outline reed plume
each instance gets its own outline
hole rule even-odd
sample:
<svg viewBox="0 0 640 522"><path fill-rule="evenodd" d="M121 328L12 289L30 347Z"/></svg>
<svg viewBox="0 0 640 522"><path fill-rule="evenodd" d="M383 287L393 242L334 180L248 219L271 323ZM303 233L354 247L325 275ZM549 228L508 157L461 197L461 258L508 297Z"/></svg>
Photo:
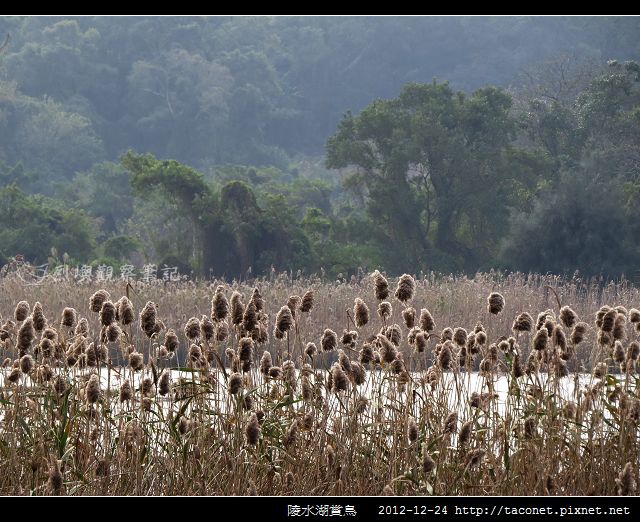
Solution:
<svg viewBox="0 0 640 522"><path fill-rule="evenodd" d="M101 310L102 306L104 302L110 298L110 293L103 289L100 289L93 294L90 298L89 304L92 312L99 313Z"/></svg>
<svg viewBox="0 0 640 522"><path fill-rule="evenodd" d="M66 327L71 328L75 327L77 320L77 313L75 309L70 307L65 307L62 313L61 325Z"/></svg>
<svg viewBox="0 0 640 522"><path fill-rule="evenodd" d="M631 462L627 462L616 480L617 490L617 494L620 496L627 496L634 495L636 491L636 483L633 471L633 467Z"/></svg>
<svg viewBox="0 0 640 522"><path fill-rule="evenodd" d="M489 295L487 300L488 304L488 309L489 313L496 315L500 313L504 309L505 303L504 297L500 293L494 292Z"/></svg>
<svg viewBox="0 0 640 522"><path fill-rule="evenodd" d="M14 317L17 322L21 322L25 320L29 316L30 310L30 304L26 301L20 301L16 306L14 312Z"/></svg>
<svg viewBox="0 0 640 522"><path fill-rule="evenodd" d="M260 436L261 431L261 427L257 417L256 413L252 413L249 418L245 431L246 440L248 444L254 446L258 444Z"/></svg>
<svg viewBox="0 0 640 522"><path fill-rule="evenodd" d="M321 339L321 347L324 352L327 352L335 350L338 344L338 338L336 333L332 329L325 329Z"/></svg>
<svg viewBox="0 0 640 522"><path fill-rule="evenodd" d="M400 302L405 303L412 299L415 289L415 280L411 275L407 274L403 274L399 279L397 287L394 295Z"/></svg>
<svg viewBox="0 0 640 522"><path fill-rule="evenodd" d="M34 306L32 311L32 315L33 325L36 332L42 332L46 326L47 322L46 318L45 318L42 306L40 302L36 302Z"/></svg>
<svg viewBox="0 0 640 522"><path fill-rule="evenodd" d="M375 296L377 300L382 301L386 299L389 295L389 289L388 282L384 276L377 270L372 274L373 279L375 292Z"/></svg>
<svg viewBox="0 0 640 522"><path fill-rule="evenodd" d="M225 320L229 313L229 304L226 297L223 292L225 287L219 286L216 291L212 299L211 314L211 318L213 322L221 321ZM254 297L257 290L256 288L254 291ZM255 306L256 301L252 299Z"/></svg>
<svg viewBox="0 0 640 522"><path fill-rule="evenodd" d="M366 325L369 321L369 308L362 299L356 297L354 305L354 320L357 327L361 328Z"/></svg>
<svg viewBox="0 0 640 522"><path fill-rule="evenodd" d="M312 310L314 302L314 293L313 289L308 289L305 293L302 298L300 308L300 312L304 313L308 313Z"/></svg>

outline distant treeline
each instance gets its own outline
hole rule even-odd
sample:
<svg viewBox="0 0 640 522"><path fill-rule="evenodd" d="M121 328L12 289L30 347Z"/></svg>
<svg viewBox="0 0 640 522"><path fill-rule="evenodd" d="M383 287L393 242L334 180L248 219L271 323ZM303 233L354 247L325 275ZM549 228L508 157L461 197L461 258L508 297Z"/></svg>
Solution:
<svg viewBox="0 0 640 522"><path fill-rule="evenodd" d="M640 23L637 18L421 18L216 17L212 18L0 17L0 43L12 35L0 52L0 263L19 253L34 263L60 263L64 254L73 261L95 264L154 263L180 267L181 272L233 276L251 270L257 274L274 268L350 274L358 267L381 267L393 273L424 270L471 272L496 267L524 270L636 278L640 234L637 223L640 192L640 71L634 59L640 58Z"/></svg>

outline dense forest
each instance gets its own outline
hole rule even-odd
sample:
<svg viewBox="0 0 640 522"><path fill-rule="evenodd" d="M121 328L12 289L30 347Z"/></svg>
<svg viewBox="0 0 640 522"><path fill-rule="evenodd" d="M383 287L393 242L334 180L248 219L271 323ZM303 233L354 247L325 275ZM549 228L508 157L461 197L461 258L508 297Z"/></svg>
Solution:
<svg viewBox="0 0 640 522"><path fill-rule="evenodd" d="M0 17L0 266L19 254L33 264L112 266L153 264L178 267L182 273L236 277L278 270L351 274L359 268L382 268L391 273L430 271L473 273L491 268L638 279L640 248L640 18L632 17L263 17Z"/></svg>

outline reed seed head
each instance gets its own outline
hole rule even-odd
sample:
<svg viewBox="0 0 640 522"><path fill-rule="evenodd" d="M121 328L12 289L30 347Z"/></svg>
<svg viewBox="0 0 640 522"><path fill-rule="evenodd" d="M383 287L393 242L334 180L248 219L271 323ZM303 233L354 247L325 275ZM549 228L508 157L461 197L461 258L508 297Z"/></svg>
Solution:
<svg viewBox="0 0 640 522"><path fill-rule="evenodd" d="M419 323L421 329L426 332L430 332L434 330L436 326L435 322L430 312L425 308L421 309Z"/></svg>
<svg viewBox="0 0 640 522"><path fill-rule="evenodd" d="M335 350L338 344L338 338L336 333L332 330L327 328L324 331L323 335L321 339L321 345L322 351L327 352Z"/></svg>
<svg viewBox="0 0 640 522"><path fill-rule="evenodd" d="M20 301L16 306L14 313L14 317L17 322L21 322L25 320L29 316L30 310L30 304L26 301Z"/></svg>
<svg viewBox="0 0 640 522"><path fill-rule="evenodd" d="M7 378L7 380L13 384L16 384L19 380L22 373L20 369L21 368L17 368L13 367Z"/></svg>
<svg viewBox="0 0 640 522"><path fill-rule="evenodd" d="M61 471L62 460L57 460L53 455L50 460L49 471L48 476L47 487L49 491L52 495L59 495L61 492L63 484L63 477Z"/></svg>
<svg viewBox="0 0 640 522"><path fill-rule="evenodd" d="M402 314L403 320L407 328L411 329L415 326L416 312L414 308L408 307L403 310Z"/></svg>
<svg viewBox="0 0 640 522"><path fill-rule="evenodd" d="M369 321L369 308L362 299L356 297L354 305L354 320L357 327L360 328L366 325Z"/></svg>
<svg viewBox="0 0 640 522"><path fill-rule="evenodd" d="M36 332L42 332L46 326L47 321L44 315L42 306L40 302L36 302L33 308L32 314L33 324L34 328Z"/></svg>
<svg viewBox="0 0 640 522"><path fill-rule="evenodd" d="M399 347L402 339L402 331L399 325L393 324L394 325L388 326L384 329L384 335L395 345L393 346Z"/></svg>
<svg viewBox="0 0 640 522"><path fill-rule="evenodd" d="M119 391L119 400L122 404L122 402L131 401L133 393L131 385L128 379L121 384Z"/></svg>
<svg viewBox="0 0 640 522"><path fill-rule="evenodd" d="M560 321L568 328L572 328L576 324L577 320L577 315L569 306L565 306L560 309Z"/></svg>
<svg viewBox="0 0 640 522"><path fill-rule="evenodd" d="M128 325L132 324L135 319L135 316L132 302L125 296L122 296L118 303L118 317L120 322L124 325Z"/></svg>
<svg viewBox="0 0 640 522"><path fill-rule="evenodd" d="M242 296L238 291L233 291L231 298L231 317L233 325L239 325L242 323L244 312L244 305L242 301Z"/></svg>
<svg viewBox="0 0 640 522"><path fill-rule="evenodd" d="M305 354L312 359L317 352L317 348L314 342L308 342L306 345L305 350Z"/></svg>
<svg viewBox="0 0 640 522"><path fill-rule="evenodd" d="M153 301L148 301L140 313L140 326L148 338L154 337L152 336L157 333L156 325L157 321L157 306Z"/></svg>
<svg viewBox="0 0 640 522"><path fill-rule="evenodd" d="M78 322L75 328L74 333L76 336L88 336L89 332L89 326L88 322L86 318L81 318Z"/></svg>
<svg viewBox="0 0 640 522"><path fill-rule="evenodd" d="M619 341L615 341L614 345L613 354L613 358L614 362L619 363L617 364L622 363L625 359L625 352L621 342Z"/></svg>
<svg viewBox="0 0 640 522"><path fill-rule="evenodd" d="M427 475L428 475L436 468L436 464L432 457L425 451L422 461L422 466L423 472Z"/></svg>
<svg viewBox="0 0 640 522"><path fill-rule="evenodd" d="M262 355L261 357L260 364L260 370L262 374L267 375L268 375L270 370L272 366L272 358L270 352L265 350Z"/></svg>
<svg viewBox="0 0 640 522"><path fill-rule="evenodd" d="M292 391L296 391L297 387L295 364L292 360L287 360L283 362L282 367L283 380L284 380Z"/></svg>
<svg viewBox="0 0 640 522"><path fill-rule="evenodd" d="M229 336L229 327L226 321L221 321L217 323L216 330L216 340L220 342L224 342Z"/></svg>
<svg viewBox="0 0 640 522"><path fill-rule="evenodd" d="M538 351L541 351L546 349L549 336L548 330L545 328L540 328L537 332L533 339L534 349Z"/></svg>
<svg viewBox="0 0 640 522"><path fill-rule="evenodd" d="M77 313L75 309L70 307L65 307L62 313L61 325L66 327L71 328L75 327L77 320Z"/></svg>
<svg viewBox="0 0 640 522"><path fill-rule="evenodd" d="M372 274L373 279L375 292L375 296L377 300L382 301L389 296L389 289L388 282L384 276L377 270Z"/></svg>
<svg viewBox="0 0 640 522"><path fill-rule="evenodd" d="M626 336L625 324L626 322L626 316L622 314L618 314L615 319L614 326L612 333L614 340L624 340Z"/></svg>
<svg viewBox="0 0 640 522"><path fill-rule="evenodd" d="M605 332L612 332L614 328L615 324L616 317L618 316L618 312L614 309L612 309L603 314L600 329Z"/></svg>
<svg viewBox="0 0 640 522"><path fill-rule="evenodd" d="M627 348L626 354L625 356L628 361L637 361L640 355L640 343L637 341L632 341Z"/></svg>
<svg viewBox="0 0 640 522"><path fill-rule="evenodd" d="M449 370L452 360L452 354L451 349L449 343L444 343L438 355L438 366L444 371Z"/></svg>
<svg viewBox="0 0 640 522"><path fill-rule="evenodd" d="M494 292L489 295L488 300L488 309L489 313L496 315L500 313L504 309L505 303L505 299L500 293Z"/></svg>
<svg viewBox="0 0 640 522"><path fill-rule="evenodd" d="M278 380L283 378L283 371L281 367L277 366L271 366L268 373L270 378Z"/></svg>
<svg viewBox="0 0 640 522"><path fill-rule="evenodd" d="M351 376L353 383L357 386L364 384L366 380L366 371L362 364L356 361L351 361L351 368L352 366Z"/></svg>
<svg viewBox="0 0 640 522"><path fill-rule="evenodd" d="M483 449L478 448L468 452L465 459L465 469L469 469L474 467L481 463L482 459L487 452Z"/></svg>
<svg viewBox="0 0 640 522"><path fill-rule="evenodd" d="M239 356L241 361L251 361L253 356L254 346L254 342L252 338L248 337L244 337L240 339L239 346Z"/></svg>
<svg viewBox="0 0 640 522"><path fill-rule="evenodd" d="M18 331L17 342L17 347L20 355L25 355L31 346L31 344L35 337L35 330L33 325L33 321L31 317L27 317L24 321L20 327Z"/></svg>
<svg viewBox="0 0 640 522"><path fill-rule="evenodd" d="M445 434L455 434L457 431L458 416L457 412L452 412L447 415L444 421L444 425L443 432Z"/></svg>
<svg viewBox="0 0 640 522"><path fill-rule="evenodd" d="M23 374L29 374L32 370L34 366L34 361L32 356L27 354L27 355L22 356L20 360L20 370L21 370Z"/></svg>
<svg viewBox="0 0 640 522"><path fill-rule="evenodd" d="M380 356L383 362L388 364L395 360L397 356L397 352L396 348L387 337L379 333L376 339L379 346L379 350Z"/></svg>
<svg viewBox="0 0 640 522"><path fill-rule="evenodd" d="M246 306L244 311L242 324L244 329L248 332L253 331L257 324L257 311L255 305L255 303L251 300Z"/></svg>
<svg viewBox="0 0 640 522"><path fill-rule="evenodd" d="M523 312L517 316L512 326L512 330L515 332L530 332L533 328L533 319L531 315L527 312Z"/></svg>
<svg viewBox="0 0 640 522"><path fill-rule="evenodd" d="M158 381L158 391L161 396L167 396L170 391L170 382L171 378L170 371L166 369L162 371L162 372Z"/></svg>
<svg viewBox="0 0 640 522"><path fill-rule="evenodd" d="M344 371L339 363L334 363L331 369L332 383L332 391L336 392L347 391L349 382L347 377Z"/></svg>
<svg viewBox="0 0 640 522"><path fill-rule="evenodd" d="M117 342L121 335L122 335L122 331L118 324L114 322L114 323L110 324L106 329L106 339L110 342Z"/></svg>
<svg viewBox="0 0 640 522"><path fill-rule="evenodd" d="M567 345L566 336L563 329L560 325L556 325L553 330L552 339L553 345L561 350L565 350Z"/></svg>
<svg viewBox="0 0 640 522"><path fill-rule="evenodd" d="M378 307L377 312L381 319L385 321L392 315L392 307L390 303L386 301L384 301L380 303Z"/></svg>
<svg viewBox="0 0 640 522"><path fill-rule="evenodd" d="M598 379L602 379L603 378L607 375L608 371L607 364L603 362L601 362L596 364L593 370L593 376Z"/></svg>
<svg viewBox="0 0 640 522"><path fill-rule="evenodd" d="M453 331L451 328L447 327L442 330L441 335L441 342L444 342L448 340L450 341L453 340Z"/></svg>
<svg viewBox="0 0 640 522"><path fill-rule="evenodd" d="M283 445L288 448L296 444L298 437L298 426L297 422L293 422L286 431L283 437ZM291 478L288 482L292 482Z"/></svg>
<svg viewBox="0 0 640 522"><path fill-rule="evenodd" d="M370 343L364 343L360 351L360 362L363 364L368 364L372 362L374 357L374 352L372 347Z"/></svg>
<svg viewBox="0 0 640 522"><path fill-rule="evenodd" d="M279 311L276 316L276 330L280 332L284 333L288 332L291 328L293 324L293 315L289 306L283 306Z"/></svg>
<svg viewBox="0 0 640 522"><path fill-rule="evenodd" d="M100 386L100 382L99 378L97 374L92 374L87 384L86 389L86 397L88 402L92 404L97 402L100 398L101 392Z"/></svg>
<svg viewBox="0 0 640 522"><path fill-rule="evenodd" d="M463 346L466 344L467 338L467 332L464 328L458 327L454 329L453 338L454 343L459 346Z"/></svg>
<svg viewBox="0 0 640 522"><path fill-rule="evenodd" d="M211 316L212 321L216 322L225 320L229 313L229 304L227 299L223 292L224 288L220 285L212 299ZM257 290L256 288L254 291L254 295ZM255 299L254 302L255 305Z"/></svg>
<svg viewBox="0 0 640 522"><path fill-rule="evenodd" d="M411 275L407 274L403 274L399 279L397 287L394 295L400 302L405 303L412 299L415 289L415 280Z"/></svg>
<svg viewBox="0 0 640 522"><path fill-rule="evenodd" d="M300 306L300 312L304 313L308 313L312 310L314 302L314 293L313 289L308 289L305 293L302 298Z"/></svg>
<svg viewBox="0 0 640 522"><path fill-rule="evenodd" d="M571 335L571 340L572 344L577 345L581 343L584 339L586 333L588 329L587 323L583 322L578 322L573 328Z"/></svg>
<svg viewBox="0 0 640 522"><path fill-rule="evenodd" d="M342 336L340 340L343 345L355 346L355 342L356 342L358 336L358 332L356 331L350 331L344 330Z"/></svg>
<svg viewBox="0 0 640 522"><path fill-rule="evenodd" d="M241 391L243 384L242 377L240 373L233 373L229 378L228 384L229 394L235 395Z"/></svg>
<svg viewBox="0 0 640 522"><path fill-rule="evenodd" d="M295 319L296 312L299 308L301 304L301 298L297 295L293 295L288 297L287 306L291 311L292 315Z"/></svg>
<svg viewBox="0 0 640 522"><path fill-rule="evenodd" d="M523 369L519 354L515 354L513 358L512 365L512 374L513 378L518 379L518 378L523 376L524 374L524 369Z"/></svg>
<svg viewBox="0 0 640 522"><path fill-rule="evenodd" d="M90 298L89 302L91 311L98 313L101 311L102 306L104 302L110 298L110 293L103 289L100 289L93 294Z"/></svg>
<svg viewBox="0 0 640 522"><path fill-rule="evenodd" d="M254 446L258 444L260 436L261 431L261 427L257 417L256 413L252 413L249 418L245 431L246 440L248 444Z"/></svg>
<svg viewBox="0 0 640 522"><path fill-rule="evenodd" d="M200 327L200 321L195 317L191 317L187 322L184 328L184 333L187 338L191 341L193 341L199 337L201 328Z"/></svg>
<svg viewBox="0 0 640 522"><path fill-rule="evenodd" d="M631 462L627 462L616 480L617 490L617 494L620 496L630 496L635 494L636 490L636 483L634 475L632 463Z"/></svg>
<svg viewBox="0 0 640 522"><path fill-rule="evenodd" d="M137 352L133 351L129 356L129 365L134 371L138 371L142 370L144 366L143 357L142 353Z"/></svg>

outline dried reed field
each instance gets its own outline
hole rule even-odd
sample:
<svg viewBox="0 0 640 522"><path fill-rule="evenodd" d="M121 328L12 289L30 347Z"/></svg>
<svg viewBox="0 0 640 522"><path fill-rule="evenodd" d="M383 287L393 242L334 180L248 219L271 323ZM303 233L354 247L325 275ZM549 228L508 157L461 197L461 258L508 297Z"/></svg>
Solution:
<svg viewBox="0 0 640 522"><path fill-rule="evenodd" d="M30 285L10 276L0 279L1 350L3 363L0 372L0 493L7 495L633 495L637 493L640 407L637 366L640 353L640 297L638 289L626 283L609 284L544 276L480 274L473 278L435 276L389 278L377 273L334 282L283 275L241 283L236 282L79 285L66 283Z"/></svg>

